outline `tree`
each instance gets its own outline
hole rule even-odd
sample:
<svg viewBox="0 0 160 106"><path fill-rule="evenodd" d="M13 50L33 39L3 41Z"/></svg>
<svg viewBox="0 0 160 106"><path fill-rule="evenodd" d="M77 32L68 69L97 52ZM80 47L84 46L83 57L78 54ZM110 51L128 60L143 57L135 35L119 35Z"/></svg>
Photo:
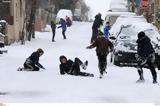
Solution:
<svg viewBox="0 0 160 106"><path fill-rule="evenodd" d="M35 19L36 9L38 8L39 4L38 5L39 1L37 0L27 0L27 4L26 2L27 7L25 8L27 8L26 11L28 23L27 21L27 32L28 36L27 34L28 41L31 41L31 37L34 38L35 38L35 27L34 29L35 23Z"/></svg>

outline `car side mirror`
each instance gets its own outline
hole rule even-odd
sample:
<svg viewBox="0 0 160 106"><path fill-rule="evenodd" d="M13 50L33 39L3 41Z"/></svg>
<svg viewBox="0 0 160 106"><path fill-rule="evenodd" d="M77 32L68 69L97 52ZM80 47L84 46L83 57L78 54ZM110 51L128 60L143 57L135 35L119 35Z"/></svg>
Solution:
<svg viewBox="0 0 160 106"><path fill-rule="evenodd" d="M114 40L115 40L117 39L113 36L112 36L110 37L109 38L109 39Z"/></svg>

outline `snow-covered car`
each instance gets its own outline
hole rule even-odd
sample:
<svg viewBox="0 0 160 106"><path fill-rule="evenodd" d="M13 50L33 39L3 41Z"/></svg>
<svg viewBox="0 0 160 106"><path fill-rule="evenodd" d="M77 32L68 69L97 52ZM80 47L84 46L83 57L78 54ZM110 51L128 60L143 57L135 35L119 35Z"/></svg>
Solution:
<svg viewBox="0 0 160 106"><path fill-rule="evenodd" d="M57 14L56 21L59 22L61 17L62 18L65 20L66 20L67 16L71 21L72 23L73 19L73 15L71 10L65 9L60 9Z"/></svg>
<svg viewBox="0 0 160 106"><path fill-rule="evenodd" d="M118 33L119 34L122 27L125 26L129 25L133 23L143 22L147 22L147 21L144 17L144 16L130 15L120 15L112 26L109 32L111 36L117 37Z"/></svg>
<svg viewBox="0 0 160 106"><path fill-rule="evenodd" d="M115 0L117 1L113 0L112 0L109 6L109 10L113 12L127 12L128 10L128 6L127 8L128 5L127 0Z"/></svg>
<svg viewBox="0 0 160 106"><path fill-rule="evenodd" d="M159 34L157 29L152 24L144 22L139 22L141 23L134 23L130 25L123 26L117 37L114 42L114 49L113 53L111 57L111 59L115 65L122 66L120 65L127 66L132 66L137 65L136 59L137 53L137 44L136 42L137 38L137 34L142 31L144 31L147 36L151 39L151 42L155 50L156 54L156 59L155 63L158 64L160 63L160 34Z"/></svg>
<svg viewBox="0 0 160 106"><path fill-rule="evenodd" d="M127 12L113 12L107 11L109 12L106 12L105 20L105 24L106 22L110 22L111 27L114 23L115 23L119 16L123 15L128 16L135 16L136 14L135 13Z"/></svg>

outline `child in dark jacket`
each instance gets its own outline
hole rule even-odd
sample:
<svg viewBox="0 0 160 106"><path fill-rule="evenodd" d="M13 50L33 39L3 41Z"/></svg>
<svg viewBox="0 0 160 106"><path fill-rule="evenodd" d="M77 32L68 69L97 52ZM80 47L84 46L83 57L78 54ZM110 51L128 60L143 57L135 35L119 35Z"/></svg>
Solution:
<svg viewBox="0 0 160 106"><path fill-rule="evenodd" d="M154 64L155 60L155 52L153 46L152 46L150 38L146 36L144 32L143 31L138 33L138 37L137 44L138 44L137 51L138 54L137 59L138 64L137 68L139 76L140 77L138 81L137 79L137 82L144 82L143 71L142 67L146 65L147 64L149 69L150 69L153 79L153 82L154 84L157 83L157 72L156 72Z"/></svg>
<svg viewBox="0 0 160 106"><path fill-rule="evenodd" d="M61 18L60 17L60 22L58 22L62 25L57 28L62 28L62 34L64 39L66 39L66 37L65 33L67 29L67 25L65 20Z"/></svg>
<svg viewBox="0 0 160 106"><path fill-rule="evenodd" d="M52 42L55 42L54 37L55 39L56 27L56 22L55 21L51 21L51 25L52 33L53 33Z"/></svg>
<svg viewBox="0 0 160 106"><path fill-rule="evenodd" d="M107 62L107 57L109 53L109 52L113 51L113 45L108 39L104 39L106 38L102 35L100 33L99 35L95 41L94 43L89 46L87 46L87 50L88 49L96 48L96 52L98 59L98 64L100 73L100 77L99 78L101 79L103 77L104 73L108 73L106 72Z"/></svg>
<svg viewBox="0 0 160 106"><path fill-rule="evenodd" d="M75 58L75 60L73 61L69 59L68 61L67 58L64 56L60 56L60 64L61 62L60 67L60 74L62 75L67 74L79 76L87 76L94 77L94 75L89 73L83 72L80 71L80 65L85 71L86 69L88 64L88 60L87 62L86 60L84 64L79 58Z"/></svg>
<svg viewBox="0 0 160 106"><path fill-rule="evenodd" d="M24 70L29 71L39 71L40 68L45 69L39 62L39 57L43 55L44 52L40 47L37 51L32 53L31 56L28 57L25 62L24 65ZM18 71L22 71L23 69L23 68L19 68Z"/></svg>

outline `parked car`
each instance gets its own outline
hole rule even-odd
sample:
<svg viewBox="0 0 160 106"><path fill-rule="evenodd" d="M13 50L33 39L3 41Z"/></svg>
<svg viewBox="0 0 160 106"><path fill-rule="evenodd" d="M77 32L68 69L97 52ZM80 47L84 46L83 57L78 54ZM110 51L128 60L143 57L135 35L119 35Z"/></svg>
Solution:
<svg viewBox="0 0 160 106"><path fill-rule="evenodd" d="M73 19L73 15L71 10L65 9L60 9L57 14L56 20L58 24L59 20L60 22L60 18L62 18L67 21L68 17L69 19L71 23L70 23L72 26Z"/></svg>
<svg viewBox="0 0 160 106"><path fill-rule="evenodd" d="M128 10L128 6L127 8L128 4L127 0L116 0L118 1L112 0L109 6L109 10L113 12L127 12Z"/></svg>
<svg viewBox="0 0 160 106"><path fill-rule="evenodd" d="M143 22L147 22L147 21L144 17L144 16L130 15L120 15L117 19L116 21L112 26L109 32L111 36L117 37L117 36L120 32L122 26L130 25L130 24L134 23Z"/></svg>
<svg viewBox="0 0 160 106"><path fill-rule="evenodd" d="M133 23L129 25L123 26L122 27L119 33L115 39L114 42L114 50L112 54L111 59L115 65L122 66L133 66L137 65L136 59L137 53L137 45L136 41L137 39L137 35L140 31L144 31L147 36L151 39L151 42L155 50L156 54L156 59L155 64L160 64L160 34L159 34L157 29L152 24L144 22L141 22L137 23Z"/></svg>
<svg viewBox="0 0 160 106"><path fill-rule="evenodd" d="M113 12L107 11L109 12L106 12L105 20L105 24L106 22L110 22L111 27L116 21L118 17L122 15L129 16L135 16L136 14L135 13L127 12Z"/></svg>

